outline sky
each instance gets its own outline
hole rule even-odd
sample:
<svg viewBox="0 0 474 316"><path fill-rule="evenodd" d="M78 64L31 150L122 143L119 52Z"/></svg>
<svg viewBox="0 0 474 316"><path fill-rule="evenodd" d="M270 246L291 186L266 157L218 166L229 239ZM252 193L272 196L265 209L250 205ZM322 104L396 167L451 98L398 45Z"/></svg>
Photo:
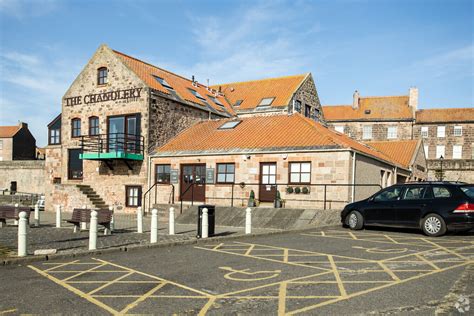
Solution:
<svg viewBox="0 0 474 316"><path fill-rule="evenodd" d="M474 0L396 0L258 1L207 1L175 0L171 1L123 0L0 0L0 125L14 125L21 121L27 122L40 147L47 144L47 125L61 110L61 98L98 47L103 43L114 49L187 77L194 75L199 82L214 84L312 72L322 105L351 104L354 90L358 90L362 96L407 95L410 87L419 87L419 108L456 107L474 107Z"/></svg>

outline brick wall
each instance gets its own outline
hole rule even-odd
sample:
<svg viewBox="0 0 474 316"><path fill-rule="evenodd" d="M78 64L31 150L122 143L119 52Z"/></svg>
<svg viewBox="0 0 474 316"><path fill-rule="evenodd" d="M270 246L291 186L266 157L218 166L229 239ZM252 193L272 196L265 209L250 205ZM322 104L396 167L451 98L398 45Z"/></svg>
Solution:
<svg viewBox="0 0 474 316"><path fill-rule="evenodd" d="M302 84L296 92L290 104L290 108L292 106L293 100L298 100L302 102L301 114L305 115L305 104L310 105L312 109L311 112L313 114L315 110L317 115L318 121L325 123L320 101L314 81L311 75L309 75Z"/></svg>

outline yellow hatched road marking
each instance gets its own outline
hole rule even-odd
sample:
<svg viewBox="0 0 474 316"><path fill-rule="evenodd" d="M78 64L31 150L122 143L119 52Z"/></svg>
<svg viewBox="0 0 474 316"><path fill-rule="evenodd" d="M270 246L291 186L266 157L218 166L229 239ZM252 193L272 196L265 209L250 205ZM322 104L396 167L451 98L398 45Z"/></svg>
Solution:
<svg viewBox="0 0 474 316"><path fill-rule="evenodd" d="M202 316L206 315L206 314L209 309L214 303L217 297L213 296L211 297L210 297L208 301L201 310L199 314L197 315Z"/></svg>
<svg viewBox="0 0 474 316"><path fill-rule="evenodd" d="M457 253L456 252L449 249L440 245L425 238L422 238L422 240L435 246L436 247L454 255L457 256L462 259L467 260L469 259Z"/></svg>
<svg viewBox="0 0 474 316"><path fill-rule="evenodd" d="M359 239L355 236L355 234L351 232L350 233L349 231L349 235L355 240Z"/></svg>
<svg viewBox="0 0 474 316"><path fill-rule="evenodd" d="M124 275L120 276L120 277L115 279L115 280L110 281L99 287L89 292L88 294L91 295L115 283L116 283L121 280L133 274L135 272L129 272Z"/></svg>
<svg viewBox="0 0 474 316"><path fill-rule="evenodd" d="M0 311L0 315L4 315L9 313L13 313L17 311L17 309L12 309L8 310Z"/></svg>
<svg viewBox="0 0 474 316"><path fill-rule="evenodd" d="M337 267L335 263L332 255L328 255L328 258L330 263L332 267L332 270L339 288L340 292L343 297L347 296L347 294L343 284Z"/></svg>
<svg viewBox="0 0 474 316"><path fill-rule="evenodd" d="M101 267L105 266L106 264L103 263L99 265L90 269L80 272L72 276L66 278L61 281L67 281L69 280L85 274Z"/></svg>
<svg viewBox="0 0 474 316"><path fill-rule="evenodd" d="M383 268L385 272L391 276L393 280L398 281L400 281L399 277L394 274L392 270L391 270L382 262L378 262L379 265Z"/></svg>
<svg viewBox="0 0 474 316"><path fill-rule="evenodd" d="M424 257L419 254L414 255L421 260L425 262L436 270L440 270L441 269L437 266L431 261L430 261Z"/></svg>
<svg viewBox="0 0 474 316"><path fill-rule="evenodd" d="M396 244L398 244L400 243L391 237L387 235L382 235L385 237L389 240Z"/></svg>
<svg viewBox="0 0 474 316"><path fill-rule="evenodd" d="M61 267L75 263L79 261L80 260L76 260L74 261L68 262L57 265L46 270L44 271L51 271Z"/></svg>
<svg viewBox="0 0 474 316"><path fill-rule="evenodd" d="M278 315L285 315L286 307L286 301L287 283L285 282L281 282L280 285L279 289L278 304Z"/></svg>
<svg viewBox="0 0 474 316"><path fill-rule="evenodd" d="M255 245L251 245L247 250L245 253L245 255L250 255L251 251L254 249Z"/></svg>
<svg viewBox="0 0 474 316"><path fill-rule="evenodd" d="M119 315L124 315L130 310L138 305L139 303L144 301L145 300L154 293L167 284L168 283L161 283L143 295L141 296L136 300L128 305L123 309L120 311Z"/></svg>

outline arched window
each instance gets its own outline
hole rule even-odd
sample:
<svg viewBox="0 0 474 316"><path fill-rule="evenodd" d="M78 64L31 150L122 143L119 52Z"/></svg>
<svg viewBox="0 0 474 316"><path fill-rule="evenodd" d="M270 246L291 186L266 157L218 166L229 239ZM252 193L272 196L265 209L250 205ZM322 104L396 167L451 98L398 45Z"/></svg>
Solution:
<svg viewBox="0 0 474 316"><path fill-rule="evenodd" d="M90 136L99 135L99 118L95 116L91 116L93 117L89 117L89 134Z"/></svg>
<svg viewBox="0 0 474 316"><path fill-rule="evenodd" d="M71 120L72 133L72 137L80 137L81 135L81 121L79 118L75 118Z"/></svg>
<svg viewBox="0 0 474 316"><path fill-rule="evenodd" d="M106 67L102 67L98 69L98 76L97 74L98 81L98 85L100 85L107 84L108 80L107 78L108 74L108 69Z"/></svg>

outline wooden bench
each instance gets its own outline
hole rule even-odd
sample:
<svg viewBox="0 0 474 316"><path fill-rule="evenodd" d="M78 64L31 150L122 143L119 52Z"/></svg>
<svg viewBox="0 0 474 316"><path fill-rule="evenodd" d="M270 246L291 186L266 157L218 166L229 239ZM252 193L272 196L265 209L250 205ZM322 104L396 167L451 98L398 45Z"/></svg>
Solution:
<svg viewBox="0 0 474 316"><path fill-rule="evenodd" d="M9 219L19 220L19 213L23 211L26 212L28 221L29 221L30 214L32 210L31 208L27 207L18 207L7 205L0 205L0 227L2 227L6 224L6 220Z"/></svg>
<svg viewBox="0 0 474 316"><path fill-rule="evenodd" d="M86 223L90 223L91 213L92 209L82 209L74 208L71 219L66 221L73 224L74 224L74 234L79 230L80 232L80 224L84 222ZM108 235L111 231L110 229L110 225L112 218L112 211L108 210L97 210L98 216L98 225L104 226L104 235Z"/></svg>

